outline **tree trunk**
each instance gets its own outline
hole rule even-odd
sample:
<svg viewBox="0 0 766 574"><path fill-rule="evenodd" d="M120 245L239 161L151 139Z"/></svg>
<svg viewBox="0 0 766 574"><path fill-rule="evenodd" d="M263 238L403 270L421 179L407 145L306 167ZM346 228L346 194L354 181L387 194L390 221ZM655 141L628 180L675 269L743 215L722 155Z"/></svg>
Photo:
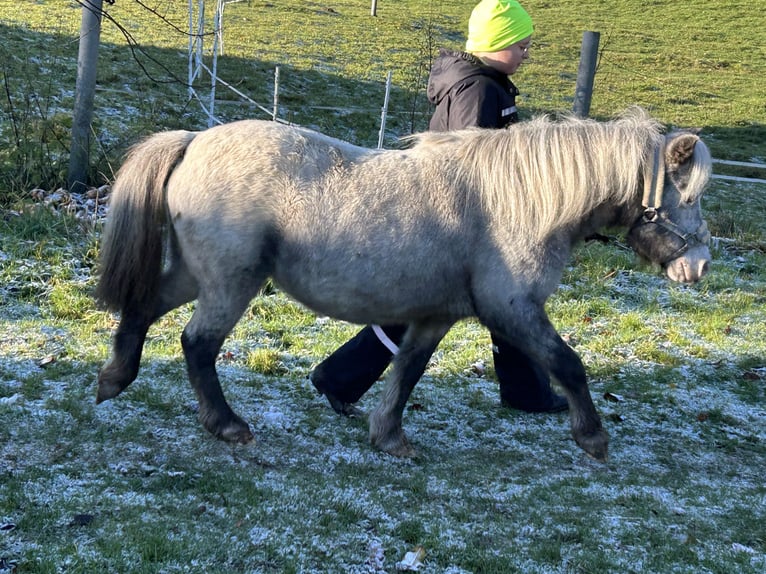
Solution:
<svg viewBox="0 0 766 574"><path fill-rule="evenodd" d="M102 0L89 0L82 8L76 86L69 167L67 181L69 191L82 192L87 186L90 152L90 137L96 78L102 7Z"/></svg>

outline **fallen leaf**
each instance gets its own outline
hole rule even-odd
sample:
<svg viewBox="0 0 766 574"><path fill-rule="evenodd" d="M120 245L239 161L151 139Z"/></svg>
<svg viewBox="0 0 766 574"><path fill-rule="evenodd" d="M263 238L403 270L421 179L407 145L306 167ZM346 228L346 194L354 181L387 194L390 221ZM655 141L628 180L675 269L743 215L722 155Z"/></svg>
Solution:
<svg viewBox="0 0 766 574"><path fill-rule="evenodd" d="M605 400L609 401L610 402L623 402L624 398L620 395L609 392L605 392L603 396Z"/></svg>
<svg viewBox="0 0 766 574"><path fill-rule="evenodd" d="M482 361L478 361L474 363L471 366L472 371L477 375L482 376L484 375L486 371L486 367L484 362Z"/></svg>
<svg viewBox="0 0 766 574"><path fill-rule="evenodd" d="M402 561L396 563L396 569L402 571L418 571L423 564L423 560L425 557L425 549L421 546L417 546L411 551L406 553Z"/></svg>
<svg viewBox="0 0 766 574"><path fill-rule="evenodd" d="M43 367L43 368L55 362L57 358L53 355L48 355L42 359L38 362L38 366Z"/></svg>

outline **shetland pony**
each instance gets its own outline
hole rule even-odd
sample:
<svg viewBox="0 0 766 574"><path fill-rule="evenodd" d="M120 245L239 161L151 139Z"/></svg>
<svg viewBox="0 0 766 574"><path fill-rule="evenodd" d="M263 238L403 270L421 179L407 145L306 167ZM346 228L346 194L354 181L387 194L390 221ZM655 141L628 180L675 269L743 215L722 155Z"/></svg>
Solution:
<svg viewBox="0 0 766 574"><path fill-rule="evenodd" d="M248 443L253 437L247 423L231 410L222 392L214 363L224 340L269 276L292 297L317 313L360 324L408 324L380 402L368 418L373 445L398 457L414 453L402 429L402 413L409 396L441 339L458 319L474 317L547 369L569 400L573 438L590 456L606 459L608 439L589 394L583 362L555 331L543 307L559 283L574 243L606 226L628 228L628 241L638 253L663 266L670 280L691 283L706 274L710 257L707 232L699 202L710 173L711 155L697 135L685 131L663 135L657 122L638 109L612 121L537 118L505 130L471 130L417 135L408 150L375 151L355 146L309 130L265 121L240 121L199 132L177 131L155 134L133 148L116 177L101 247L97 298L122 316L113 341L113 356L99 374L97 403L117 396L136 378L147 330L164 313L194 299L198 303L181 337L189 378L199 400L201 422L210 433L228 442Z"/></svg>

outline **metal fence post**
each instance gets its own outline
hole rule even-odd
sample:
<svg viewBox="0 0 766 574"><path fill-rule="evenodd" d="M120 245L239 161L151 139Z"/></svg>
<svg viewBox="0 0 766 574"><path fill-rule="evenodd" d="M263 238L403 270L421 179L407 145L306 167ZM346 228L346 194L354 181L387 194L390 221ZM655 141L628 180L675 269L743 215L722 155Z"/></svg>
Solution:
<svg viewBox="0 0 766 574"><path fill-rule="evenodd" d="M273 97L272 120L276 122L278 115L278 101L279 89L280 71L280 67L276 65L274 76L274 90Z"/></svg>
<svg viewBox="0 0 766 574"><path fill-rule="evenodd" d="M574 114L580 117L584 117L588 116L592 99L594 79L596 69L600 32L585 31L583 35L580 60L578 70L575 95L573 109Z"/></svg>
<svg viewBox="0 0 766 574"><path fill-rule="evenodd" d="M384 102L381 113L381 124L379 132L378 149L382 149L384 140L386 120L389 103L390 92L391 86L392 72L388 71L386 83Z"/></svg>

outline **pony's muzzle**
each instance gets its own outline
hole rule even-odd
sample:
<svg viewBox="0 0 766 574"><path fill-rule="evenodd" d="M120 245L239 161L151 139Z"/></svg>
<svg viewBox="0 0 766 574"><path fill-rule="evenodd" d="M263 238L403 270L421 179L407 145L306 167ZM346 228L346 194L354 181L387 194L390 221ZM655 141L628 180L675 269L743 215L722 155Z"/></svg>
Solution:
<svg viewBox="0 0 766 574"><path fill-rule="evenodd" d="M711 255L707 245L697 245L690 248L681 256L674 259L666 264L665 268L667 275L671 280L684 283L694 283L700 280L709 270Z"/></svg>
<svg viewBox="0 0 766 574"><path fill-rule="evenodd" d="M663 267L671 280L686 283L693 283L700 280L708 271L711 257L708 246L711 236L704 220L694 233L685 233L674 223L660 216L656 210L647 209L643 217L628 231L627 240L630 246L642 257Z"/></svg>

